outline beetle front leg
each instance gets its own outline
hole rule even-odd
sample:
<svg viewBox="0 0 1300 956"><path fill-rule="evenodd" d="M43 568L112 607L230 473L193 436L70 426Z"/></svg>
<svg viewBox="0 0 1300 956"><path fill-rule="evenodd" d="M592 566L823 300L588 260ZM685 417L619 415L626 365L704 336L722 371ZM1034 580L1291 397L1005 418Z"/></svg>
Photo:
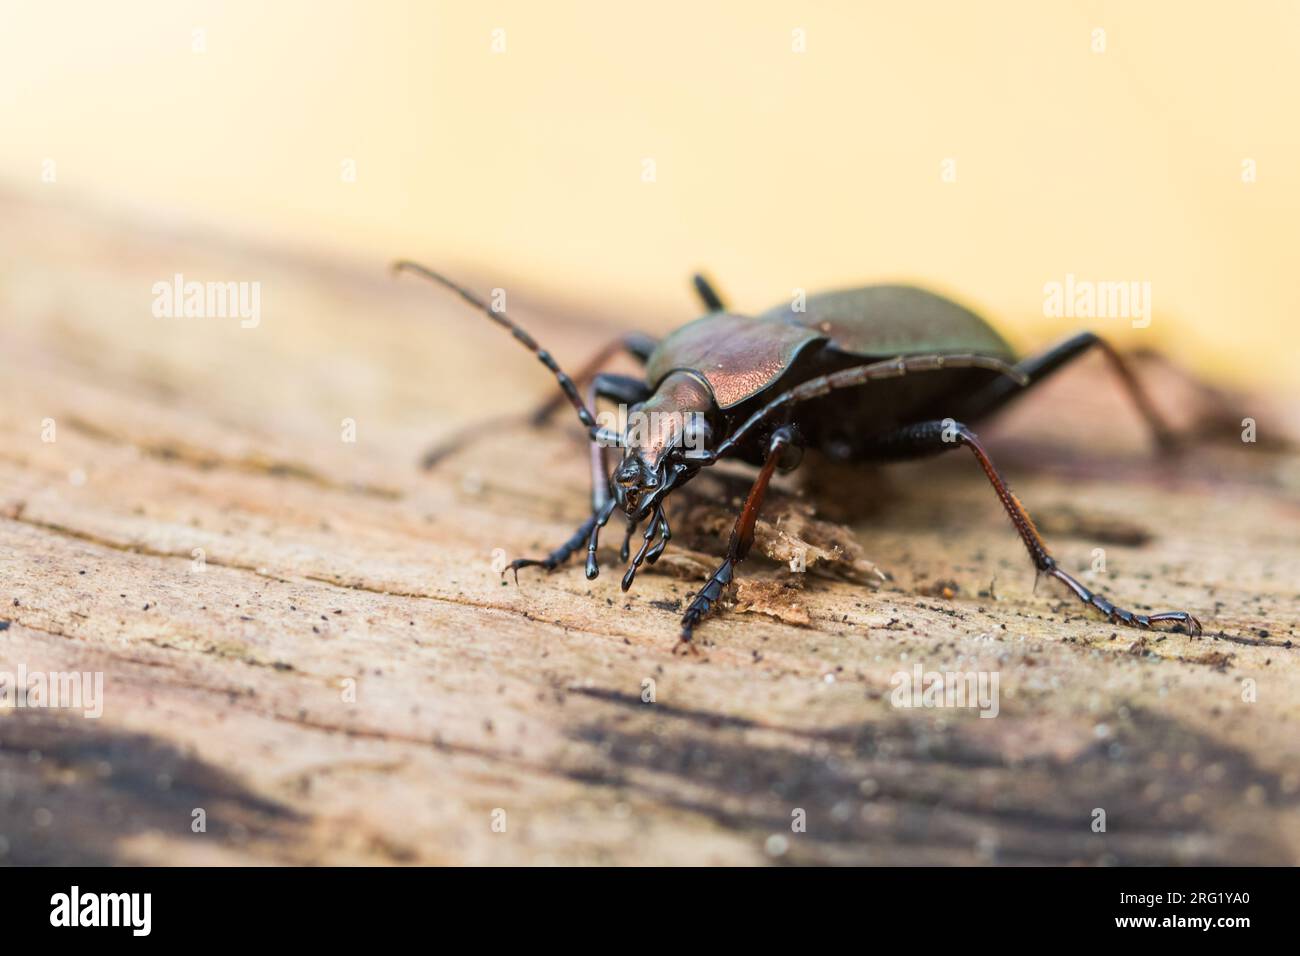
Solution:
<svg viewBox="0 0 1300 956"><path fill-rule="evenodd" d="M1027 511L1007 485L974 433L963 424L948 419L917 424L880 437L873 443L872 452L881 458L892 457L900 459L926 453L947 450L957 444L964 445L974 454L1030 554L1039 573L1049 575L1064 583L1079 600L1104 614L1111 622L1138 628L1148 628L1157 623L1181 624L1191 635L1201 634L1201 623L1187 611L1172 611L1146 615L1133 612L1117 606L1101 595L1095 593L1059 566L1047 548Z"/></svg>
<svg viewBox="0 0 1300 956"><path fill-rule="evenodd" d="M517 573L520 568L534 566L544 567L549 573L564 562L585 543L591 543L609 518L616 503L610 496L608 470L605 460L605 447L593 440L589 443L590 461L592 515L583 523L569 540L542 559L516 559L506 568L514 573L517 584ZM628 377L600 374L591 382L588 393L588 402L594 408L600 398L616 400L628 405L645 399L646 388L643 382ZM594 552L589 554L587 576L594 579Z"/></svg>
<svg viewBox="0 0 1300 956"><path fill-rule="evenodd" d="M518 582L518 570L525 567L539 566L550 572L564 562L587 541L598 519L598 515L593 513L577 530L570 539L550 553L546 558L538 559L517 558L510 562L506 569L514 573L516 585ZM505 571L501 574L504 578Z"/></svg>
<svg viewBox="0 0 1300 956"><path fill-rule="evenodd" d="M766 458L732 530L725 559L690 603L682 619L680 641L687 644L692 638L694 628L716 605L733 578L735 565L745 558L753 543L756 520L772 476L785 451L796 443L793 430L787 426L776 429L770 441Z"/></svg>
<svg viewBox="0 0 1300 956"><path fill-rule="evenodd" d="M589 531L585 573L588 580L594 580L598 575L599 571L596 556L599 543L599 534L608 521L617 506L617 501L611 498L595 516Z"/></svg>

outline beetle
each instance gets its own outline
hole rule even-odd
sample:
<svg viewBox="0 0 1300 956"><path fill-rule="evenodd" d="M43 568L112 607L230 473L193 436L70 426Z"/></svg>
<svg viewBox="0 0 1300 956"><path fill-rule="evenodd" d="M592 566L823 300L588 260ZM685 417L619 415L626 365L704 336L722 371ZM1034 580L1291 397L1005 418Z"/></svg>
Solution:
<svg viewBox="0 0 1300 956"><path fill-rule="evenodd" d="M878 463L920 458L963 446L974 455L1024 544L1037 571L1063 583L1076 598L1118 624L1144 629L1163 623L1198 635L1201 623L1186 610L1139 614L1115 605L1061 568L971 427L1093 348L1104 353L1162 448L1173 449L1176 441L1122 355L1092 332L1083 331L1036 355L1018 360L1007 342L980 316L952 300L912 285L877 285L813 295L750 317L730 311L708 279L696 274L693 284L708 313L657 341L638 332L622 336L601 350L577 378L586 384L586 399L551 355L504 313L432 269L402 260L393 270L414 273L449 288L507 330L554 374L562 392L533 419L540 422L567 398L586 430L591 452L592 513L569 539L544 558L515 559L506 570L537 566L552 571L585 545L587 578L597 577L599 535L618 509L628 522L621 560L628 561L630 539L644 521L642 540L621 581L627 591L642 564L654 564L672 538L663 505L672 492L718 461L732 457L759 468L732 530L724 559L687 606L681 621L680 641L689 642L702 619L715 607L753 543L756 519L774 471L795 468L804 448L816 448L833 460ZM625 431L602 426L593 411L601 398L629 407L631 414ZM644 378L611 374L600 370L620 350L644 364ZM605 448L621 448L624 455L612 472L606 467Z"/></svg>

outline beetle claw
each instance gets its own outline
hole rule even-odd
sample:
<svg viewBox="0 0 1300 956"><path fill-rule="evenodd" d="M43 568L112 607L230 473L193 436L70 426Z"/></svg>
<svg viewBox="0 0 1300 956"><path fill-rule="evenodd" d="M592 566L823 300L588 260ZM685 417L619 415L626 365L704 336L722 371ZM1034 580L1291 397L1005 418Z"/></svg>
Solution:
<svg viewBox="0 0 1300 956"><path fill-rule="evenodd" d="M693 643L688 633L684 633L679 636L679 640L671 652L675 655L680 654L694 656L699 656L700 652L697 644Z"/></svg>
<svg viewBox="0 0 1300 956"><path fill-rule="evenodd" d="M540 566L545 568L548 573L554 570L556 563L549 559L527 559L522 558L515 559L508 565L507 570L513 573L514 579L517 586L518 582L518 570L525 567ZM504 569L501 574L503 579L505 575Z"/></svg>
<svg viewBox="0 0 1300 956"><path fill-rule="evenodd" d="M656 559L666 545L669 536L668 527L661 508L656 507L650 522L643 535L643 542L622 580L621 586L623 591L628 591L642 563L646 561L648 552L652 555L650 563ZM650 549L652 543L655 539L656 533L661 533L661 540L652 553Z"/></svg>

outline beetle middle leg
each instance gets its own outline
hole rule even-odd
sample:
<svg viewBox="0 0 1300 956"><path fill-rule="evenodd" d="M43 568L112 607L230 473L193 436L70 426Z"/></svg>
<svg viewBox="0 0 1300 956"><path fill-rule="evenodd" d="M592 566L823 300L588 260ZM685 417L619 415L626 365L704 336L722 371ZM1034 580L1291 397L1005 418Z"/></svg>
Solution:
<svg viewBox="0 0 1300 956"><path fill-rule="evenodd" d="M532 411L520 416L507 416L487 422L476 422L459 429L427 449L420 458L420 467L425 470L430 470L447 457L464 449L496 428L524 425L535 428L543 426L566 404L566 397L562 392L551 396ZM647 335L633 332L624 335L606 344L573 376L573 380L579 387L588 386L595 381L605 366L618 354L627 354L644 366L658 341Z"/></svg>
<svg viewBox="0 0 1300 956"><path fill-rule="evenodd" d="M1020 386L1004 378L993 381L962 402L954 412L954 418L969 421L977 421L1001 408L1033 386L1048 378L1056 371L1095 349L1101 350L1119 378L1134 405L1142 416L1160 448L1167 451L1178 446L1177 436L1155 407L1128 360L1109 343L1092 332L1085 331L1074 335L1041 353L1023 360L1015 366L1029 377L1028 385Z"/></svg>
<svg viewBox="0 0 1300 956"><path fill-rule="evenodd" d="M681 621L681 642L690 642L695 627L714 607L733 578L735 565L745 558L753 544L755 524L768 486L774 472L787 450L796 446L796 436L789 426L777 428L770 439L766 458L732 530L724 560L690 603Z"/></svg>
<svg viewBox="0 0 1300 956"><path fill-rule="evenodd" d="M602 347L574 376L576 382L587 384L594 382L607 364L617 355L626 354L642 365L646 363L657 345L657 340L645 334L634 332L621 336ZM530 424L537 426L544 424L564 406L564 396L558 393L549 399L528 416Z"/></svg>
<svg viewBox="0 0 1300 956"><path fill-rule="evenodd" d="M1025 545L1039 573L1047 574L1064 583L1079 600L1106 615L1112 622L1138 628L1148 628L1157 623L1170 623L1184 626L1191 635L1200 634L1201 626L1197 619L1185 611L1162 612L1150 615L1135 613L1115 605L1102 595L1095 593L1059 566L1047 549L1028 512L1009 488L974 433L964 424L948 419L911 425L875 439L869 448L878 460L911 458L948 450L958 444L969 448L978 461Z"/></svg>

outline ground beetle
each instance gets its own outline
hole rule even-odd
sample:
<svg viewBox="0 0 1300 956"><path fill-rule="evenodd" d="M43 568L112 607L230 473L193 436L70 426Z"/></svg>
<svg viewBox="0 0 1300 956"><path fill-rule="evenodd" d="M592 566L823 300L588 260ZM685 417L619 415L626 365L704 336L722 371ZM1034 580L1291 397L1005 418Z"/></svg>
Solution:
<svg viewBox="0 0 1300 956"><path fill-rule="evenodd" d="M1048 551L1026 510L1008 487L969 425L980 421L1094 346L1105 354L1162 446L1172 446L1173 438L1122 356L1091 332L1079 333L1041 354L1017 362L1011 348L985 320L955 302L914 286L878 285L817 295L749 317L729 312L710 283L697 274L694 285L709 313L657 341L643 334L624 335L601 351L577 378L587 384L587 400L546 350L505 314L457 284L418 264L402 261L394 270L414 272L449 288L508 330L553 373L587 431L591 449L593 513L570 539L545 558L513 560L510 570L536 565L552 570L586 544L586 577L596 578L598 535L618 508L629 523L622 558L628 560L630 537L646 521L642 541L621 583L626 591L642 563L654 563L671 539L663 504L670 493L722 458L736 458L760 468L732 531L724 560L688 605L680 625L683 642L716 604L752 545L757 515L774 470L794 467L804 446L818 449L836 461L884 462L918 458L963 445L974 454L1040 572L1060 580L1081 600L1117 623L1142 628L1165 621L1199 634L1200 623L1184 610L1142 615L1116 606L1062 569ZM593 412L599 398L629 406L637 424L622 431L601 426ZM645 379L600 371L620 350L645 363ZM622 447L624 457L610 475L605 459L606 447ZM536 416L539 421L561 404L553 399Z"/></svg>

